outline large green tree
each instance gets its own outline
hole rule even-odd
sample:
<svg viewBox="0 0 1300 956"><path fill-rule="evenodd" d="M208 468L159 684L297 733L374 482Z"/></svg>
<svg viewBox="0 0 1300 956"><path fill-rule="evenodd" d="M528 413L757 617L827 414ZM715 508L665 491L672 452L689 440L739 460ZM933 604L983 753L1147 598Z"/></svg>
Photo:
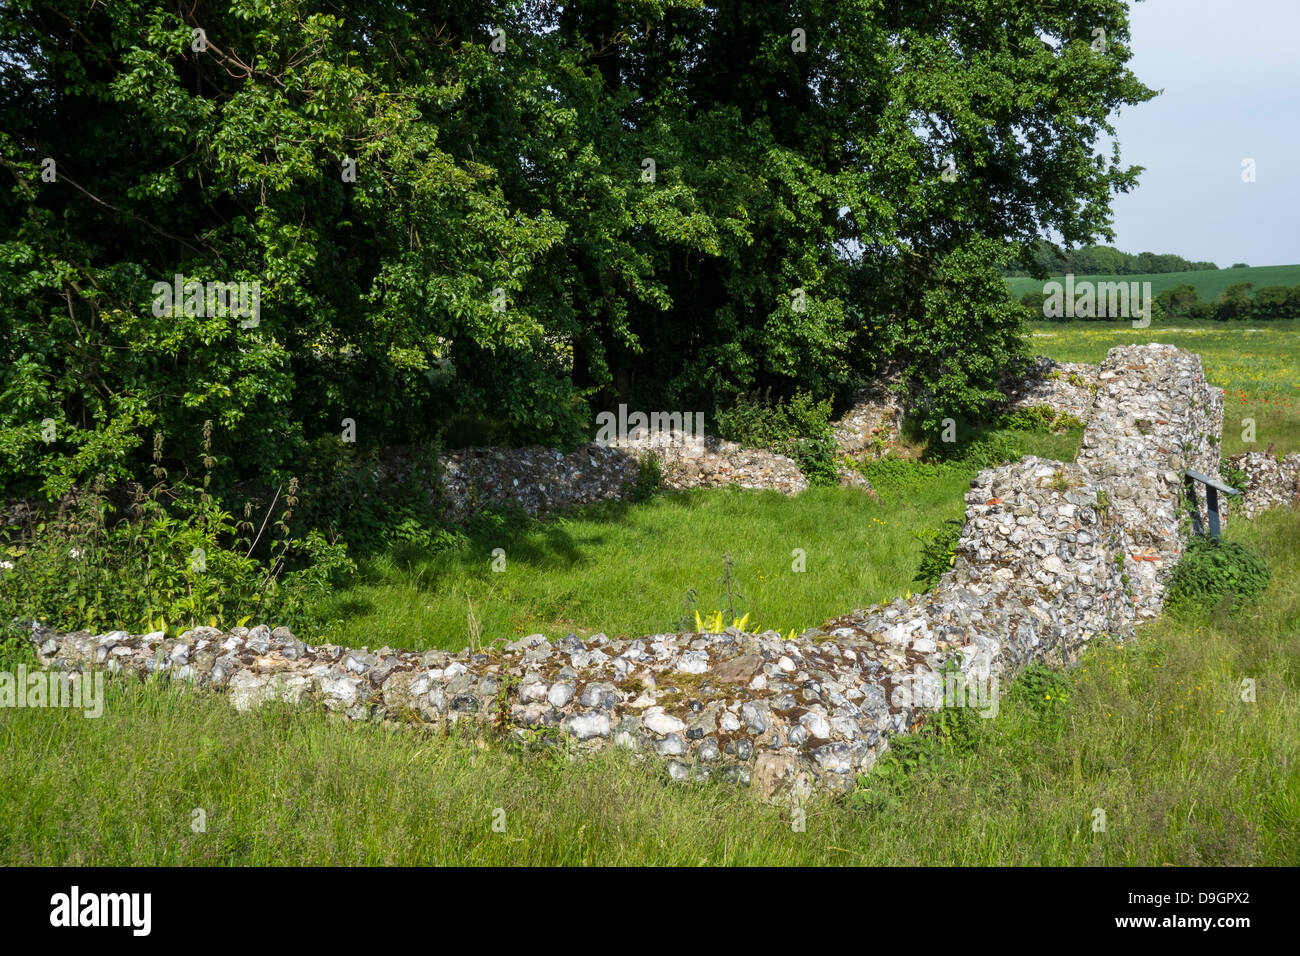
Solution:
<svg viewBox="0 0 1300 956"><path fill-rule="evenodd" d="M1106 232L1111 195L1132 187L1137 171L1097 152L1113 111L1152 95L1127 69L1127 7L1117 0L973 2L594 0L565 4L495 0L449 4L305 0L175 3L12 0L0 11L0 395L0 489L55 494L100 471L115 479L141 473L153 429L165 433L167 454L184 458L206 417L218 420L217 450L241 474L267 476L352 418L361 444L404 443L432 434L458 411L496 419L512 439L570 442L585 431L593 403L701 404L758 385L831 396L892 363L910 374L927 419L975 412L995 396L997 372L1019 352L1017 313L996 275L999 263L1028 262L1037 237L1053 233L1076 245ZM155 313L153 286L178 274L203 281L261 283L261 311L256 326L227 315Z"/></svg>

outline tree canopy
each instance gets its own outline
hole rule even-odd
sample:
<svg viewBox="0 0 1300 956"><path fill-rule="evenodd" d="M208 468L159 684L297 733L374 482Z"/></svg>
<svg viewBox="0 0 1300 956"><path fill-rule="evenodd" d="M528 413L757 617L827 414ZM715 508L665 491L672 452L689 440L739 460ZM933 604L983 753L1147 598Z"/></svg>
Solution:
<svg viewBox="0 0 1300 956"><path fill-rule="evenodd" d="M113 481L142 473L156 430L177 458L198 445L202 420L217 421L213 452L247 476L271 476L352 418L362 445L414 442L464 415L494 421L506 440L569 444L588 434L594 409L622 400L660 408L705 408L754 387L840 396L887 366L902 369L917 390L923 419L975 412L995 396L998 370L1020 352L1019 316L998 267L1030 260L1039 237L1051 233L1077 245L1106 232L1112 195L1132 188L1139 170L1097 151L1115 110L1154 96L1130 71L1125 2L798 0L619 0L427 3L238 0L190 3L10 0L0 12L0 295L0 489L54 496L100 472ZM208 307L157 308L155 285L178 277L203 283L258 283L261 307L255 320Z"/></svg>

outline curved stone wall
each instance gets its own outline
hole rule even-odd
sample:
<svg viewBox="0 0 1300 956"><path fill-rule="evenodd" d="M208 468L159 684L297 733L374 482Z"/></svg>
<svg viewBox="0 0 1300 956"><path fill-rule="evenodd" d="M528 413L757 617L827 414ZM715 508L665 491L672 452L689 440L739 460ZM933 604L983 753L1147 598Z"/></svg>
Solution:
<svg viewBox="0 0 1300 956"><path fill-rule="evenodd" d="M1101 365L1079 462L1066 464L1033 458L979 473L966 497L966 522L953 567L933 592L845 615L787 642L775 633L655 634L631 641L527 636L500 649L456 653L309 647L282 628L194 629L173 640L158 634L57 634L35 626L31 635L43 664L74 671L95 668L181 680L222 691L242 710L269 699L316 700L351 719L418 721L439 726L471 722L552 740L566 734L577 751L614 744L665 760L673 778L721 777L754 783L765 797L820 788L842 791L876 760L892 734L914 728L926 712L946 703L995 711L997 686L1031 661L1067 664L1100 635L1128 636L1136 621L1159 614L1165 574L1182 552L1186 529L1178 514L1182 469L1217 473L1223 394L1206 383L1198 356L1167 345L1113 348Z"/></svg>

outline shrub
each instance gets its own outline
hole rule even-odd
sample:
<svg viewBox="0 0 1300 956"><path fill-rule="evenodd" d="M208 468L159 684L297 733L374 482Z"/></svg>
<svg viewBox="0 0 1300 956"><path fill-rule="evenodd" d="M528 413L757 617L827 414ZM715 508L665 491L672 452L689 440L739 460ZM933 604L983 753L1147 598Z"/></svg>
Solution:
<svg viewBox="0 0 1300 956"><path fill-rule="evenodd" d="M1076 416L1065 412L1058 412L1049 405L1038 405L1020 409L1002 416L1000 423L1001 427L1016 431L1046 431L1057 433L1076 427L1083 427L1084 422ZM1072 375L1071 384L1078 376Z"/></svg>
<svg viewBox="0 0 1300 956"><path fill-rule="evenodd" d="M212 457L207 453L211 425L205 426L203 486L169 485L161 462L161 442L155 439L153 488L136 485L125 508L114 508L100 481L88 489L78 489L72 509L7 525L0 537L6 564L0 596L0 621L31 618L65 630L119 628L140 632L160 630L170 633L201 624L230 627L254 619L306 632L323 624L314 615L314 607L342 576L356 570L342 541L313 530L304 538L291 537L289 523L298 500L297 479L291 479L258 524L249 503L239 522L208 495ZM280 506L279 521L271 522L276 505Z"/></svg>
<svg viewBox="0 0 1300 956"><path fill-rule="evenodd" d="M928 591L937 586L942 575L952 567L955 560L956 547L965 523L959 519L950 519L939 528L929 528L914 533L923 543L921 562L913 580L918 584L920 590Z"/></svg>
<svg viewBox="0 0 1300 956"><path fill-rule="evenodd" d="M1221 468L1221 473L1225 482L1230 486L1237 489L1243 490L1247 488L1250 482L1249 475L1243 470L1234 466L1226 466Z"/></svg>
<svg viewBox="0 0 1300 956"><path fill-rule="evenodd" d="M638 477L631 493L632 501L643 502L649 500L661 491L664 486L660 461L656 454L650 453L638 462Z"/></svg>
<svg viewBox="0 0 1300 956"><path fill-rule="evenodd" d="M1263 558L1241 544L1210 538L1197 538L1187 549L1171 575L1165 603L1172 609L1204 610L1215 607L1225 600L1233 607L1246 603L1258 597L1268 587L1272 573Z"/></svg>
<svg viewBox="0 0 1300 956"><path fill-rule="evenodd" d="M440 446L436 441L404 450L406 463L400 482L381 481L381 463L377 451L359 452L354 445L341 443L334 435L309 443L294 462L296 473L305 477L299 518L306 527L320 529L328 538L342 537L355 550L367 555L398 542L436 548L441 524L436 501L430 494L439 486L438 467Z"/></svg>
<svg viewBox="0 0 1300 956"><path fill-rule="evenodd" d="M798 390L792 398L771 400L770 389L764 394L741 394L730 409L717 411L715 417L719 434L724 438L748 447L761 448L793 458L811 484L837 484L836 447L830 422L831 404L829 400L815 401L810 394Z"/></svg>

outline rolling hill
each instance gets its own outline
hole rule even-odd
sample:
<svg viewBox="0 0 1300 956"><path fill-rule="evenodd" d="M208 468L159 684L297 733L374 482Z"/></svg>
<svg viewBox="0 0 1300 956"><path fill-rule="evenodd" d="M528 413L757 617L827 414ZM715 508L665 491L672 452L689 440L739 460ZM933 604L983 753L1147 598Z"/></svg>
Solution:
<svg viewBox="0 0 1300 956"><path fill-rule="evenodd" d="M1291 286L1300 285L1300 264L1252 267L1175 273L1122 275L1076 275L1076 281L1086 279L1095 282L1151 282L1152 295L1157 295L1164 290L1185 283L1195 285L1200 301L1212 301L1230 285L1241 282L1253 283L1253 291L1265 286L1274 285ZM1027 291L1042 290L1045 281L1027 277L1013 277L1006 280L1013 294L1017 299ZM1056 280L1063 281L1063 276L1053 276Z"/></svg>

